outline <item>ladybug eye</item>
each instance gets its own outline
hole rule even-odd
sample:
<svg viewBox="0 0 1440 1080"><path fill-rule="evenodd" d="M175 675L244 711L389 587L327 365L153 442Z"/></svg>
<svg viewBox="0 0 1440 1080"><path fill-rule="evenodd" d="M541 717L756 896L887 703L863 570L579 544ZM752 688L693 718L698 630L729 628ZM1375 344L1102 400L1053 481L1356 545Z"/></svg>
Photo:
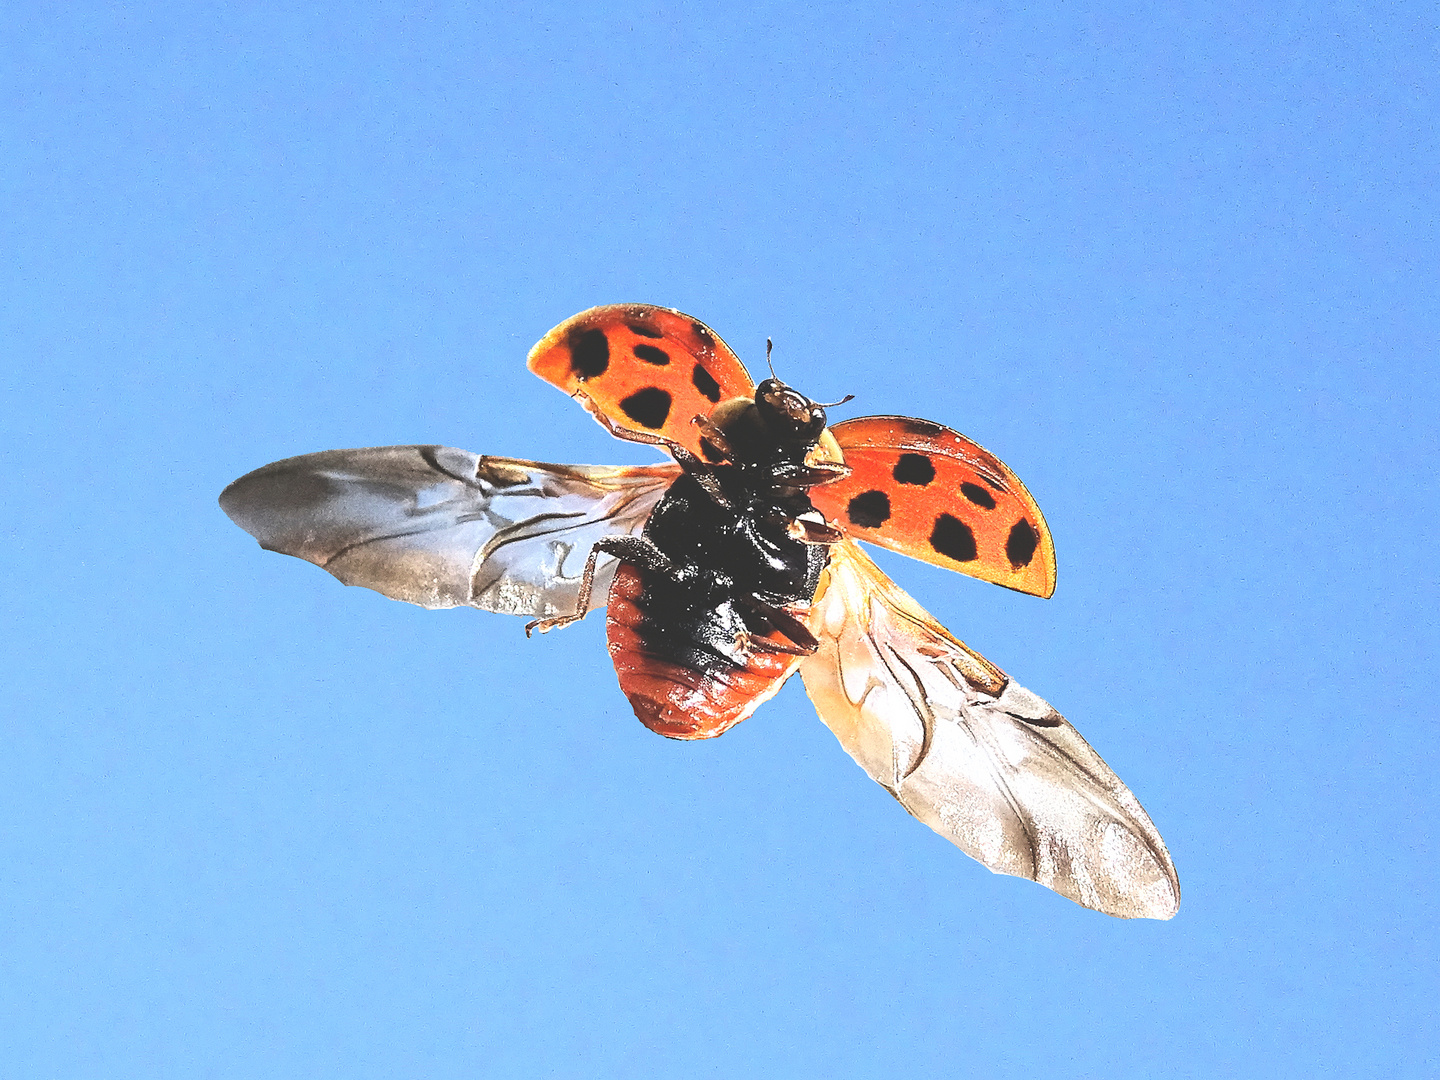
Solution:
<svg viewBox="0 0 1440 1080"><path fill-rule="evenodd" d="M781 395L778 404L779 410L790 419L798 423L804 423L808 421L810 412L810 403L801 395L793 391L787 390Z"/></svg>
<svg viewBox="0 0 1440 1080"><path fill-rule="evenodd" d="M822 407L777 379L767 379L757 386L756 404L762 416L774 432L787 443L809 440L825 427L825 413Z"/></svg>

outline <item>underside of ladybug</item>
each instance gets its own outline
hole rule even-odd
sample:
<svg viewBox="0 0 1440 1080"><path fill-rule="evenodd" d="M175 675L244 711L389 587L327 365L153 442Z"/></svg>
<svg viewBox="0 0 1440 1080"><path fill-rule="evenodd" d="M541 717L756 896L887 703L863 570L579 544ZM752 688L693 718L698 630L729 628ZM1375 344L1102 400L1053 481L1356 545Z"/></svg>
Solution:
<svg viewBox="0 0 1440 1080"><path fill-rule="evenodd" d="M1169 918L1179 909L1179 883L1165 844L1134 796L1060 714L950 634L882 573L855 542L857 538L1033 595L1050 596L1056 583L1053 543L1038 506L1007 466L967 438L938 424L901 417L865 417L828 427L825 408L772 376L756 386L735 354L704 324L677 311L646 305L611 305L588 310L556 327L530 352L529 369L578 399L613 435L667 450L670 464L636 468L550 465L429 445L328 451L275 462L233 482L220 497L225 513L268 548L315 562L343 581L427 607L469 606L532 617L526 631L560 628L607 604L607 639L622 691L645 726L674 739L712 738L750 715L798 669L820 715L854 759L911 813L994 871L1030 878L1096 910L1123 917Z"/></svg>

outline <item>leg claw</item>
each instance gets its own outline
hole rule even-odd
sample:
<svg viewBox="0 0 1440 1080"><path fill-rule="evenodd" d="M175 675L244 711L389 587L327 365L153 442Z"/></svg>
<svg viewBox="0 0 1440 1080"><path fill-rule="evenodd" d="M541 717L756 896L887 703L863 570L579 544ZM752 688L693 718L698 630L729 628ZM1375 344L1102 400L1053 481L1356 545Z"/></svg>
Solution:
<svg viewBox="0 0 1440 1080"><path fill-rule="evenodd" d="M566 627L583 619L584 615L571 615L569 616L560 616L536 620L529 623L524 627L527 638L531 637L533 631L538 630L542 635L552 630Z"/></svg>

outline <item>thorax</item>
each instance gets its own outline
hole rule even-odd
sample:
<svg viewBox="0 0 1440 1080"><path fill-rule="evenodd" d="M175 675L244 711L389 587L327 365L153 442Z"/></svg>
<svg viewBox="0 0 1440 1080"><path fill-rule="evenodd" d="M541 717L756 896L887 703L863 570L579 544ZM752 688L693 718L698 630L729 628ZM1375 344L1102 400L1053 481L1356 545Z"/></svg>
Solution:
<svg viewBox="0 0 1440 1080"><path fill-rule="evenodd" d="M825 560L825 551L791 537L788 527L795 518L814 509L804 494L777 495L759 471L721 465L714 470L730 505L721 507L691 476L682 474L656 508L645 528L645 535L661 551L695 575L697 584L707 591L756 593L784 598L785 603L810 600Z"/></svg>

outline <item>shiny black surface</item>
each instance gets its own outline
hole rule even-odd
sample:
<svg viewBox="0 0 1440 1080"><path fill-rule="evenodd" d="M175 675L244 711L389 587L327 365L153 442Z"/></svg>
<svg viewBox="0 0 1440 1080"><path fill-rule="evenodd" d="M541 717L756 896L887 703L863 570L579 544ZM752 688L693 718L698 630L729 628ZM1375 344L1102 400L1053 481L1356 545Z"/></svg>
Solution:
<svg viewBox="0 0 1440 1080"><path fill-rule="evenodd" d="M744 667L745 653L736 646L737 634L766 635L777 627L763 609L811 601L828 557L827 547L802 543L788 535L787 525L794 517L813 509L804 493L776 492L767 470L720 465L713 470L731 507L720 506L689 473L677 479L649 518L643 535L674 565L663 570L638 564L645 590L636 602L644 617L637 628L647 653L657 659L704 672Z"/></svg>

